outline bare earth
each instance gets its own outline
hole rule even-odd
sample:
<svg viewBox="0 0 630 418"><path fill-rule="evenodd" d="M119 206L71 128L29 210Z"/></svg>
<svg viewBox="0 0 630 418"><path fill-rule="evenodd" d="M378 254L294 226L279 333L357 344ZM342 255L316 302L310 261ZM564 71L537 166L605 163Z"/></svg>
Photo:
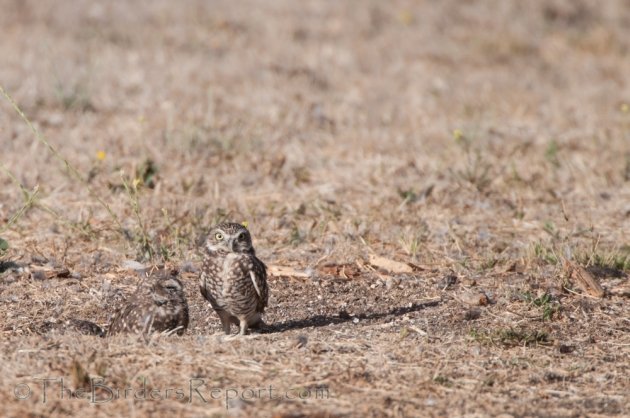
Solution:
<svg viewBox="0 0 630 418"><path fill-rule="evenodd" d="M630 8L624 0L590 1L359 1L42 1L0 0L0 84L71 169L41 142L4 96L0 98L0 204L1 236L10 246L0 257L0 396L2 416L273 416L277 417L426 416L630 416ZM199 294L197 240L211 224L224 220L248 223L259 256L270 268L271 299L264 333L228 340L221 335L219 320ZM87 319L103 326L141 280L134 267L165 264L181 269L191 310L191 326L183 336L118 336L104 339L63 329L67 318ZM581 286L580 275L594 278L596 287Z"/></svg>

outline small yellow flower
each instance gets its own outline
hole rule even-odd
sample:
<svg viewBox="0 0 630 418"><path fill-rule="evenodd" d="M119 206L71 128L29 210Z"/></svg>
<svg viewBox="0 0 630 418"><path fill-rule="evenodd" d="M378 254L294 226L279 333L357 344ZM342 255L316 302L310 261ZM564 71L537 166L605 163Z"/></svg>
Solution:
<svg viewBox="0 0 630 418"><path fill-rule="evenodd" d="M133 185L134 189L137 189L138 185L140 185L142 183L142 179L138 178L135 178L133 181Z"/></svg>
<svg viewBox="0 0 630 418"><path fill-rule="evenodd" d="M407 26L411 25L414 21L414 16L410 11L406 10L405 10L399 13L399 19L402 24L406 26Z"/></svg>
<svg viewBox="0 0 630 418"><path fill-rule="evenodd" d="M623 103L620 107L621 111L624 113L626 113L630 112L630 105L627 103Z"/></svg>
<svg viewBox="0 0 630 418"><path fill-rule="evenodd" d="M243 225L246 229L248 227L248 223L247 221L243 221L242 223L242 227Z"/></svg>
<svg viewBox="0 0 630 418"><path fill-rule="evenodd" d="M457 141L461 140L463 136L463 132L459 129L455 129L453 132L453 137L455 141Z"/></svg>
<svg viewBox="0 0 630 418"><path fill-rule="evenodd" d="M96 155L96 159L99 161L103 161L106 157L106 153L104 151L100 150L99 150Z"/></svg>

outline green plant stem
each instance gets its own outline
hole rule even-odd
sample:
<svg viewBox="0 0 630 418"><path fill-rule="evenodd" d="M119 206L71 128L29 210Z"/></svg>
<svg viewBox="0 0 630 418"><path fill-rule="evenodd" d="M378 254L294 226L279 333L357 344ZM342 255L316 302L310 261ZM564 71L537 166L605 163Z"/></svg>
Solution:
<svg viewBox="0 0 630 418"><path fill-rule="evenodd" d="M135 183L133 185L133 190L125 179L124 172L121 171L120 176L126 191L131 203L133 211L137 219L138 225L140 229L142 236L142 243L143 249L149 251L149 258L153 259L153 253L152 249L149 244L149 240L140 212L140 206L137 193L137 187Z"/></svg>
<svg viewBox="0 0 630 418"><path fill-rule="evenodd" d="M0 92L2 94L24 121L34 134L39 142L45 145L56 158L63 163L67 171L77 180L85 186L90 196L99 202L107 211L121 232L123 228L118 218L108 204L99 196L95 193L87 182L73 165L59 153L57 149L45 139L45 138L31 122L25 114L9 94L5 90L1 84L0 86Z"/></svg>
<svg viewBox="0 0 630 418"><path fill-rule="evenodd" d="M38 186L36 186L33 191L29 196L24 205L8 220L6 224L0 227L0 233L5 232L9 228L20 218L21 218L28 208L32 206L36 196L38 192Z"/></svg>

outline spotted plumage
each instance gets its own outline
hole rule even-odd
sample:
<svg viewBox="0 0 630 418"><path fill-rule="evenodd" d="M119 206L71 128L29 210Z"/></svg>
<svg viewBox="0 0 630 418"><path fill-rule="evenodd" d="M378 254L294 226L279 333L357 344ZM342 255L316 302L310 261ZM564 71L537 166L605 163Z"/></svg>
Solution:
<svg viewBox="0 0 630 418"><path fill-rule="evenodd" d="M100 337L105 337L105 331L101 327L94 323L90 321L78 319L72 319L66 322L67 327L68 327L86 335L94 335Z"/></svg>
<svg viewBox="0 0 630 418"><path fill-rule="evenodd" d="M264 325L261 317L268 302L269 294L265 264L256 257L249 231L242 225L235 223L221 223L212 228L204 243L203 250L204 255L203 264L199 278L201 294L208 300L220 319L225 333L230 334L232 324L239 326L239 334L244 335L248 328L257 328Z"/></svg>
<svg viewBox="0 0 630 418"><path fill-rule="evenodd" d="M67 332L75 332L86 335L91 335L101 337L105 337L105 331L100 326L93 322L81 319L72 318L61 322L44 321L42 325L39 328L39 333L46 334L50 332L64 334Z"/></svg>
<svg viewBox="0 0 630 418"><path fill-rule="evenodd" d="M140 287L132 298L113 317L107 333L108 336L120 333L137 333L148 334L152 332L174 332L180 335L184 333L189 321L188 306L181 281L177 277L177 272L169 270L159 270L149 274L150 285Z"/></svg>

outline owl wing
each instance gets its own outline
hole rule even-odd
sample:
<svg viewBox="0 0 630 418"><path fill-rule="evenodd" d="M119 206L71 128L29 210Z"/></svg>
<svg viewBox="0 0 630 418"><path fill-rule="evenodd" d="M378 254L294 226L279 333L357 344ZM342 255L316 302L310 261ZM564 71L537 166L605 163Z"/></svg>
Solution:
<svg viewBox="0 0 630 418"><path fill-rule="evenodd" d="M111 322L108 330L107 335L113 335L119 333L129 333L144 332L150 329L149 322L152 322L153 315L152 312L146 304L141 303L135 298L130 302L128 303L116 313Z"/></svg>
<svg viewBox="0 0 630 418"><path fill-rule="evenodd" d="M201 274L199 286L200 288L200 292L204 298L205 299L209 301L211 297L207 289L207 276L206 274L202 272Z"/></svg>
<svg viewBox="0 0 630 418"><path fill-rule="evenodd" d="M219 303L214 295L220 291L220 281L216 278L218 268L213 260L207 259L204 262L199 278L200 278L199 284L200 288L200 292L205 299L209 302L214 309L221 309Z"/></svg>
<svg viewBox="0 0 630 418"><path fill-rule="evenodd" d="M266 268L265 264L261 261L254 257L253 265L249 272L252 281L259 299L257 306L257 311L263 312L268 303L269 293L267 282L267 277Z"/></svg>
<svg viewBox="0 0 630 418"><path fill-rule="evenodd" d="M213 295L212 289L213 285L212 278L209 278L206 273L202 272L200 283L200 292L205 299L209 302L214 309L219 309L219 304L217 300Z"/></svg>
<svg viewBox="0 0 630 418"><path fill-rule="evenodd" d="M123 332L127 330L128 326L127 322L125 318L127 317L130 306L126 305L115 313L115 314L111 320L108 328L107 335L112 335Z"/></svg>

